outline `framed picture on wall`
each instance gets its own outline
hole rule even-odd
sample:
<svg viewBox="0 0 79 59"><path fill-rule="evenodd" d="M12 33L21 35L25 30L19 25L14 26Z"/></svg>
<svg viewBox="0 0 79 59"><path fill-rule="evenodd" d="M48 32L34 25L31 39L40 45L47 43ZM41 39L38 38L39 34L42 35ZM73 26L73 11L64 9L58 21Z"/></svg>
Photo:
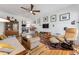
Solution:
<svg viewBox="0 0 79 59"><path fill-rule="evenodd" d="M75 25L75 20L74 20L70 23L73 25Z"/></svg>
<svg viewBox="0 0 79 59"><path fill-rule="evenodd" d="M63 21L70 20L70 13L64 13L66 14L61 14L59 17L60 21Z"/></svg>
<svg viewBox="0 0 79 59"><path fill-rule="evenodd" d="M43 17L43 22L48 22L48 16L44 16L46 17Z"/></svg>
<svg viewBox="0 0 79 59"><path fill-rule="evenodd" d="M52 15L51 17L50 15L50 22L55 22L57 20L56 15Z"/></svg>

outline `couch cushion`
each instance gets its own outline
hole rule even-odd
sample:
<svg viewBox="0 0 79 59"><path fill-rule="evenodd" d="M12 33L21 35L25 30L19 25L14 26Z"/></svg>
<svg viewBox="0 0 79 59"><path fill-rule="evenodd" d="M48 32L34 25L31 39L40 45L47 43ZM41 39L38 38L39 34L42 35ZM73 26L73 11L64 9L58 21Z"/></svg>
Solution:
<svg viewBox="0 0 79 59"><path fill-rule="evenodd" d="M27 39L31 42L40 41L40 38L38 37L35 37Z"/></svg>
<svg viewBox="0 0 79 59"><path fill-rule="evenodd" d="M51 43L59 43L59 42L55 37L51 37L50 40Z"/></svg>

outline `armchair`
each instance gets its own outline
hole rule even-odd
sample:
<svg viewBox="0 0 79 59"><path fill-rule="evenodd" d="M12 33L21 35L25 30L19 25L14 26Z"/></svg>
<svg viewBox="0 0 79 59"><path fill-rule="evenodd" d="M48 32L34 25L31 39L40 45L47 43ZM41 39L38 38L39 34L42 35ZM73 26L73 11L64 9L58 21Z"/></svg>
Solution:
<svg viewBox="0 0 79 59"><path fill-rule="evenodd" d="M58 39L59 39L64 43L61 43L61 47L65 48L66 49L73 49L72 45L73 45L75 40L77 39L78 31L76 28L67 28L65 32L65 35L62 37L58 37Z"/></svg>
<svg viewBox="0 0 79 59"><path fill-rule="evenodd" d="M66 43L68 41L73 41L77 39L78 31L76 28L68 28L67 30L66 28L65 35L64 34L61 38L61 36L59 37L63 42L65 39Z"/></svg>
<svg viewBox="0 0 79 59"><path fill-rule="evenodd" d="M72 50L74 48L72 46L74 41L77 39L78 31L76 28L67 28L65 32L65 35L54 36L54 34L52 38L50 38L50 41L51 43L55 43L55 45L53 44L54 46L55 48L57 44L56 43L60 43L61 47L64 49L68 49Z"/></svg>

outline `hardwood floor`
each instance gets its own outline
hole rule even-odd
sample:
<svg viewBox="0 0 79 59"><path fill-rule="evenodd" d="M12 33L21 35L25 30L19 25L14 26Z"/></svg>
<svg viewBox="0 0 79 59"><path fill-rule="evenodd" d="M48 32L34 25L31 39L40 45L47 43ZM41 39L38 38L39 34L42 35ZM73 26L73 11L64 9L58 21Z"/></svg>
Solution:
<svg viewBox="0 0 79 59"><path fill-rule="evenodd" d="M40 46L37 47L31 50L28 50L27 48L28 53L25 55L70 55L75 51L71 50L55 50L57 49L51 50L45 46L45 45L41 43Z"/></svg>

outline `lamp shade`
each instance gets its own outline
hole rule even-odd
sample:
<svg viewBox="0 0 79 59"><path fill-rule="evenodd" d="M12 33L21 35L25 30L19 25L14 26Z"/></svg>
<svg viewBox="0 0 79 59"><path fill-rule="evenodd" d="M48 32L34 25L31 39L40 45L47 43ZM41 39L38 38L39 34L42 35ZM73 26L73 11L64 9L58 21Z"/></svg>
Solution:
<svg viewBox="0 0 79 59"><path fill-rule="evenodd" d="M0 17L0 22L9 22L11 21L1 18Z"/></svg>

